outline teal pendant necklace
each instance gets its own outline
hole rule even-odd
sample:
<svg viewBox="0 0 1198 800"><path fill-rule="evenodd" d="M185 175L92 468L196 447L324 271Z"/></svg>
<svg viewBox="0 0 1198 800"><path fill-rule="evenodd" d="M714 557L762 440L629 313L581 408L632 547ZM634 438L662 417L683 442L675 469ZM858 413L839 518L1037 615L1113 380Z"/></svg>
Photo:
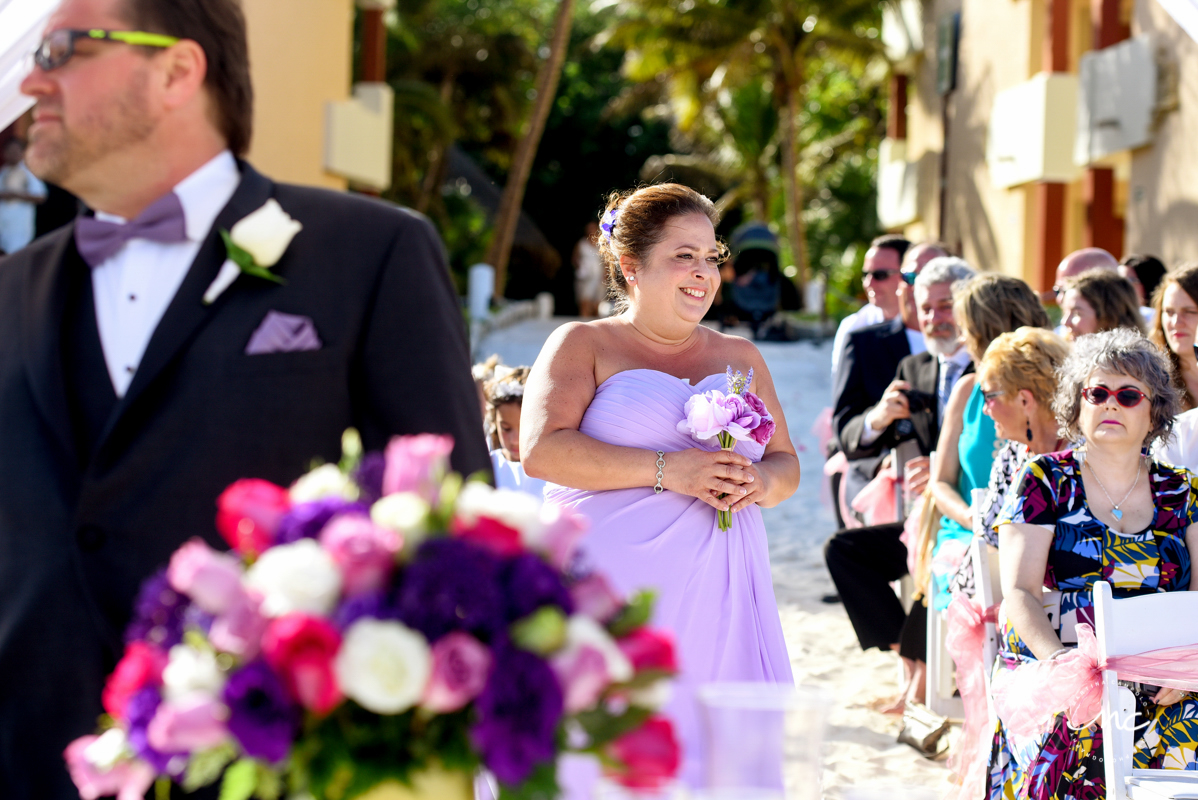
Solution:
<svg viewBox="0 0 1198 800"><path fill-rule="evenodd" d="M1125 496L1119 503L1115 503L1098 476L1096 470L1089 464L1088 460L1083 463L1090 468L1091 473L1111 504L1112 504L1111 512L1117 521L1122 521L1123 512L1119 507L1125 503L1138 484L1143 459L1142 458L1137 461L1137 470L1135 480Z"/></svg>

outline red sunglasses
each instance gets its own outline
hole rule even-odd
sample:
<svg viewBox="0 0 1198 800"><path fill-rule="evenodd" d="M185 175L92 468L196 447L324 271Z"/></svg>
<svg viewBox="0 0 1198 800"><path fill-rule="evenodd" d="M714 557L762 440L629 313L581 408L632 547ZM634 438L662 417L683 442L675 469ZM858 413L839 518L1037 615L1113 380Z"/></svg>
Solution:
<svg viewBox="0 0 1198 800"><path fill-rule="evenodd" d="M1113 392L1104 386L1094 386L1082 389L1081 394L1088 402L1094 405L1102 405L1113 395L1118 404L1125 408L1133 408L1149 396L1139 390L1131 387L1125 387Z"/></svg>

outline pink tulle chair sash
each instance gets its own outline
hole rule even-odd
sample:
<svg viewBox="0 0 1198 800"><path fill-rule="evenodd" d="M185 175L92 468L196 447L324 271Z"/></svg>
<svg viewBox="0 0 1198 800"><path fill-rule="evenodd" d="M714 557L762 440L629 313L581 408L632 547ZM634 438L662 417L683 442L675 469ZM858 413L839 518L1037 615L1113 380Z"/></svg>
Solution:
<svg viewBox="0 0 1198 800"><path fill-rule="evenodd" d="M1051 660L1030 662L996 676L992 684L995 707L1005 726L1015 733L1029 736L1043 732L1055 715L1064 712L1070 725L1076 728L1089 726L1098 720L1102 705L1102 672L1106 669L1115 671L1121 679L1188 691L1198 690L1198 644L1159 649L1139 654L1114 656L1100 663L1093 626L1083 623L1077 626L1078 647Z"/></svg>
<svg viewBox="0 0 1198 800"><path fill-rule="evenodd" d="M949 760L949 767L957 776L958 788L951 792L945 800L969 800L983 796L989 749L988 744L992 731L987 728L988 713L984 672L990 666L983 663L985 624L996 622L998 606L982 609L980 599L955 594L946 612L947 628L946 647L956 665L956 679L964 709L964 723L961 736Z"/></svg>
<svg viewBox="0 0 1198 800"><path fill-rule="evenodd" d="M852 508L863 515L868 526L892 522L898 519L895 488L898 480L895 468L891 465L880 470L876 475L857 495L852 502Z"/></svg>

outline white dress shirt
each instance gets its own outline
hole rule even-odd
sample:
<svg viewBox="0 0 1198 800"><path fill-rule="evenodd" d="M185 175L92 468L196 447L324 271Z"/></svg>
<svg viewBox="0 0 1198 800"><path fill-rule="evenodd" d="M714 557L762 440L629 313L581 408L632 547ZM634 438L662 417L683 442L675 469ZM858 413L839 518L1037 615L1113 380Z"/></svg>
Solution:
<svg viewBox="0 0 1198 800"><path fill-rule="evenodd" d="M1167 445L1159 439L1154 443L1153 457L1162 462L1194 471L1198 471L1198 409L1193 409L1177 415L1172 436Z"/></svg>
<svg viewBox="0 0 1198 800"><path fill-rule="evenodd" d="M241 180L235 159L229 151L224 151L175 186L174 190L184 210L186 242L165 243L133 238L111 257L91 270L97 327L107 367L116 395L122 398L131 383L152 335L190 268L202 243L207 237L218 215L230 200ZM123 224L128 220L96 211L97 219Z"/></svg>

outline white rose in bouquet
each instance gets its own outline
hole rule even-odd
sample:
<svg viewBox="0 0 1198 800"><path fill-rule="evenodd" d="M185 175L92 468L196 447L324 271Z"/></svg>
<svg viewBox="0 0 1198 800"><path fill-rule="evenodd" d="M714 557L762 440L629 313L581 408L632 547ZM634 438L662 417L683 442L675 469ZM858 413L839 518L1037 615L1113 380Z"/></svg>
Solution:
<svg viewBox="0 0 1198 800"><path fill-rule="evenodd" d="M468 524L480 517L486 517L497 521L519 532L523 543L530 547L539 542L544 525L541 518L542 501L527 493L504 489L495 489L486 484L472 481L463 486L456 505L456 516Z"/></svg>
<svg viewBox="0 0 1198 800"><path fill-rule="evenodd" d="M219 666L214 652L209 650L200 650L186 644L180 644L172 647L169 652L168 663L162 672L163 694L168 701L177 701L184 697L197 692L213 697L219 696L227 678Z"/></svg>
<svg viewBox="0 0 1198 800"><path fill-rule="evenodd" d="M245 582L248 587L259 592L263 596L262 613L269 617L277 617L294 612L303 612L321 615L326 615L332 611L339 597L342 585L341 574L332 558L314 539L302 539L294 543L275 546L265 551L247 572Z"/></svg>
<svg viewBox="0 0 1198 800"><path fill-rule="evenodd" d="M344 694L369 710L379 714L398 714L414 706L420 699L431 674L432 664L431 649L422 635L398 622L363 618L352 625L346 633L334 664L335 675Z"/></svg>
<svg viewBox="0 0 1198 800"><path fill-rule="evenodd" d="M343 473L336 464L324 464L296 480L289 490L289 498L295 504L315 501L327 497L338 497L351 501L356 500L359 494L358 488L351 478Z"/></svg>
<svg viewBox="0 0 1198 800"><path fill-rule="evenodd" d="M383 497L373 504L370 514L373 522L381 527L400 533L403 537L405 551L413 551L428 535L428 518L432 506L415 492L399 492Z"/></svg>

